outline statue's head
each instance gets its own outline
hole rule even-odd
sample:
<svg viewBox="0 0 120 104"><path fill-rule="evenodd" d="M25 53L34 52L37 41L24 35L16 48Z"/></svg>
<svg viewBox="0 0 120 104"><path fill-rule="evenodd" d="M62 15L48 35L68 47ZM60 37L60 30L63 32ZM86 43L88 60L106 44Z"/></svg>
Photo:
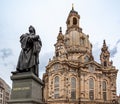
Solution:
<svg viewBox="0 0 120 104"><path fill-rule="evenodd" d="M29 27L29 32L35 35L35 29L31 24Z"/></svg>

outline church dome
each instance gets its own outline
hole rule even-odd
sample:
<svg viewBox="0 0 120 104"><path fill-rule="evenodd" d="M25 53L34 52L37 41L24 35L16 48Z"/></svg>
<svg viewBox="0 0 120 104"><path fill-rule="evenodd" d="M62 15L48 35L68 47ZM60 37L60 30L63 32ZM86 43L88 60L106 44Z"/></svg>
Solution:
<svg viewBox="0 0 120 104"><path fill-rule="evenodd" d="M82 27L81 29L79 21L80 17L80 16L77 11L76 12L72 6L72 9L69 14L67 20L66 25L67 23L67 27L66 34L64 36L64 41L66 49L66 52L67 50L68 54L72 54L77 53L78 56L79 56L78 54L89 54L87 55L91 56L92 50L92 46L89 40L89 35L87 35L82 32Z"/></svg>

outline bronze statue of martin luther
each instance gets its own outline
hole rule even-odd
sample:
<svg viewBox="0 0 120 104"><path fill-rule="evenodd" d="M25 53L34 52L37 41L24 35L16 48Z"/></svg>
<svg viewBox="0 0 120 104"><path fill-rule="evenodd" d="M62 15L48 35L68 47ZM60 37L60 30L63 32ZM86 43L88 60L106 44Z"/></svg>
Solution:
<svg viewBox="0 0 120 104"><path fill-rule="evenodd" d="M16 72L18 73L27 72L31 71L32 72L37 76L39 76L39 70L38 72L39 67L38 69L39 61L39 55L42 45L41 39L40 39L39 35L36 35L35 28L32 26L30 26L29 29L29 33L26 33L20 36L21 49L22 47L18 61L17 67L16 68Z"/></svg>

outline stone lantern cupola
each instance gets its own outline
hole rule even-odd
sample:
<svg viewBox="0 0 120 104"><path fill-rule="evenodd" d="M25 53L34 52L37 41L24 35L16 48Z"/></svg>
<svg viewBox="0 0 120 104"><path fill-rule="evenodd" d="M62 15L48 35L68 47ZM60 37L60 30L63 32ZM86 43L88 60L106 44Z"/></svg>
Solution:
<svg viewBox="0 0 120 104"><path fill-rule="evenodd" d="M72 9L69 14L66 22L67 26L67 31L65 32L73 31L71 30L76 30L80 32L82 32L82 28L79 27L80 24L79 23L80 16L77 11L75 11L73 6L72 4Z"/></svg>

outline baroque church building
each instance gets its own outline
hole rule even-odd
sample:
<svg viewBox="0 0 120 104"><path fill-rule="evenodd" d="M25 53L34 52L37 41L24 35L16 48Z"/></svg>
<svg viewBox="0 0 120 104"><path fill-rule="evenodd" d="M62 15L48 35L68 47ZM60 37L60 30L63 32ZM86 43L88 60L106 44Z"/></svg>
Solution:
<svg viewBox="0 0 120 104"><path fill-rule="evenodd" d="M44 89L44 99L47 104L114 104L116 97L116 79L118 70L113 66L113 62L111 61L110 60L110 53L106 44L105 40L103 41L103 45L101 49L100 59L101 63L96 62L92 54L92 45L89 40L89 36L82 32L82 28L80 26L79 19L80 21L80 16L77 11L76 12L72 6L72 9L69 14L66 22L67 28L66 33L64 34L62 33L62 29L61 27L57 37L57 41L54 46L55 46L55 54L52 59L50 59L47 66L46 67L46 71L43 76L43 80L45 84Z"/></svg>

